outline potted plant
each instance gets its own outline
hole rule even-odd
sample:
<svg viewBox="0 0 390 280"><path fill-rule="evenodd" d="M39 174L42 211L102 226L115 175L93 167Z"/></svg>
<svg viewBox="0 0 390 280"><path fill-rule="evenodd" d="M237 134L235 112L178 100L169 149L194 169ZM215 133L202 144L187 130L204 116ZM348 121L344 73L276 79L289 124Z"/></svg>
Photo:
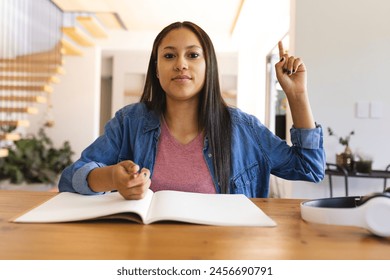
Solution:
<svg viewBox="0 0 390 280"><path fill-rule="evenodd" d="M65 141L61 147L55 148L51 139L46 134L44 129L40 129L37 135L32 135L14 142L12 146L9 149L9 156L0 159L0 180L9 180L10 183L17 184L28 183L26 184L39 183L49 185L56 185L58 177L62 170L72 162L71 157L74 154L68 141Z"/></svg>
<svg viewBox="0 0 390 280"><path fill-rule="evenodd" d="M354 160L354 170L359 173L371 173L372 169L372 165L373 161L371 156L358 152L359 153L355 153Z"/></svg>
<svg viewBox="0 0 390 280"><path fill-rule="evenodd" d="M349 144L351 136L355 134L353 130L348 134L344 137L340 137L336 135L330 127L328 127L328 133L330 136L334 136L338 138L340 144L344 146L345 146L344 151L341 153L336 154L336 164L345 168L350 171L353 169L353 154L349 146Z"/></svg>

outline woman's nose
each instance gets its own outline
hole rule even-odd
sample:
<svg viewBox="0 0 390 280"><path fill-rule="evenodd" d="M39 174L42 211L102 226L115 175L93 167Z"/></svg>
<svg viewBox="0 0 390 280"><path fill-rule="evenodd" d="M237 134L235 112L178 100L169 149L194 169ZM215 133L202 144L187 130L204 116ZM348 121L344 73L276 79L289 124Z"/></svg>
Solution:
<svg viewBox="0 0 390 280"><path fill-rule="evenodd" d="M180 71L189 69L188 68L188 64L185 58L181 57L180 56L177 60L175 67L175 70Z"/></svg>

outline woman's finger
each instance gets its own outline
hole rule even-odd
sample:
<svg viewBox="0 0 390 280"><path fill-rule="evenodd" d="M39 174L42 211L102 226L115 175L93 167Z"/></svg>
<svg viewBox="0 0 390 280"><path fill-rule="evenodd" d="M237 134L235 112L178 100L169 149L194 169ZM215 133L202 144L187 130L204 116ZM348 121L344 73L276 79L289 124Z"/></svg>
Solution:
<svg viewBox="0 0 390 280"><path fill-rule="evenodd" d="M304 62L300 59L302 58L297 58L294 60L293 67L293 73L294 73L298 72L299 68L303 63Z"/></svg>
<svg viewBox="0 0 390 280"><path fill-rule="evenodd" d="M122 194L123 197L127 199L141 199L145 196L146 192L146 190L150 187L151 183L151 181L148 177L144 177L145 176L141 173L140 177L143 177L143 183L138 185L127 188L125 192L123 193Z"/></svg>
<svg viewBox="0 0 390 280"><path fill-rule="evenodd" d="M294 56L290 56L285 64L284 69L287 74L290 75L293 73L295 57Z"/></svg>
<svg viewBox="0 0 390 280"><path fill-rule="evenodd" d="M283 58L285 54L283 45L282 41L280 41L278 42L279 56L281 60L282 58L282 56Z"/></svg>
<svg viewBox="0 0 390 280"><path fill-rule="evenodd" d="M139 171L140 167L136 164L130 161L126 167L127 172L131 174L136 173Z"/></svg>
<svg viewBox="0 0 390 280"><path fill-rule="evenodd" d="M151 178L150 177L150 170L149 170L146 168L142 168L140 172L141 175L142 173L142 177L143 176L147 179Z"/></svg>

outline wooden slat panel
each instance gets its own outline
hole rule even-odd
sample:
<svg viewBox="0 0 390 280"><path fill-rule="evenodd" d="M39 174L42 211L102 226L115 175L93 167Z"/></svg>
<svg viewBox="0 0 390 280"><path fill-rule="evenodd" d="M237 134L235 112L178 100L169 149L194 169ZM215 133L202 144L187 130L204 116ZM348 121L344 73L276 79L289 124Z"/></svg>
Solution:
<svg viewBox="0 0 390 280"><path fill-rule="evenodd" d="M25 82L52 83L59 83L60 81L58 77L54 76L36 76L24 75L22 76L0 76L0 81L20 81Z"/></svg>
<svg viewBox="0 0 390 280"><path fill-rule="evenodd" d="M107 33L94 17L88 16L79 16L75 19L94 37L99 38L106 38L108 37Z"/></svg>
<svg viewBox="0 0 390 280"><path fill-rule="evenodd" d="M21 113L36 114L38 113L38 109L34 107L0 107L0 112L11 113Z"/></svg>
<svg viewBox="0 0 390 280"><path fill-rule="evenodd" d="M0 85L0 90L20 91L34 91L51 93L53 92L53 88L52 87L47 85L37 86L27 85L29 86L23 85Z"/></svg>
<svg viewBox="0 0 390 280"><path fill-rule="evenodd" d="M0 157L7 157L8 155L8 150L6 149L0 149Z"/></svg>
<svg viewBox="0 0 390 280"><path fill-rule="evenodd" d="M32 65L37 64L50 64L58 66L59 65L65 65L65 60L61 57L57 57L52 56L48 57L43 57L39 59L38 58L34 58L24 57L26 58L19 57L11 59L7 58L0 58L0 63L3 64L7 64L2 66L4 66L12 64L28 64Z"/></svg>
<svg viewBox="0 0 390 280"><path fill-rule="evenodd" d="M53 63L62 65L63 60L62 59L61 47L59 44L51 50L43 52L34 53L26 55L20 56L15 57L17 58L9 59L3 59L1 60L6 62L11 60L14 61L19 61L40 62L48 62L48 61Z"/></svg>
<svg viewBox="0 0 390 280"><path fill-rule="evenodd" d="M76 27L62 27L62 32L65 34L79 45L88 47L89 46L94 46L94 44L91 40L80 28Z"/></svg>
<svg viewBox="0 0 390 280"><path fill-rule="evenodd" d="M119 15L116 13L110 13L98 12L100 13L95 13L96 18L106 27L112 29L126 29L123 23L120 19Z"/></svg>
<svg viewBox="0 0 390 280"><path fill-rule="evenodd" d="M235 99L237 98L237 94L234 92L225 91L223 92L222 93L223 98Z"/></svg>
<svg viewBox="0 0 390 280"><path fill-rule="evenodd" d="M0 72L16 72L37 73L49 73L53 74L55 73L60 74L64 74L65 72L63 68L59 66L53 65L35 65L17 64L19 65L14 65L4 66L0 67Z"/></svg>
<svg viewBox="0 0 390 280"><path fill-rule="evenodd" d="M30 123L29 122L28 120L0 120L0 126L13 126L17 127L21 126L28 127Z"/></svg>
<svg viewBox="0 0 390 280"><path fill-rule="evenodd" d="M45 97L41 96L21 96L5 95L1 95L0 97L0 101L7 101L26 102L31 102L42 103L46 103L47 101L47 99Z"/></svg>
<svg viewBox="0 0 390 280"><path fill-rule="evenodd" d="M7 133L5 134L0 134L0 140L17 141L21 139L20 134L12 133Z"/></svg>
<svg viewBox="0 0 390 280"><path fill-rule="evenodd" d="M83 55L83 52L71 43L68 41L64 39L61 39L61 43L63 50L64 54L67 55L72 55L79 56Z"/></svg>

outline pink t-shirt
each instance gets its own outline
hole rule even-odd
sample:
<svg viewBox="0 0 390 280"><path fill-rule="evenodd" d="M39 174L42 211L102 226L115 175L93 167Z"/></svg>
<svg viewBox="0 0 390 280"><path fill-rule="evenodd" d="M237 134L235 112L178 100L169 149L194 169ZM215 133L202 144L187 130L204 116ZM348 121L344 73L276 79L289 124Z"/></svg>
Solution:
<svg viewBox="0 0 390 280"><path fill-rule="evenodd" d="M157 156L150 188L155 192L161 190L172 190L203 193L216 193L211 175L205 161L203 154L203 133L201 133L189 143L184 145L177 141L171 134L165 122L166 121L162 121L161 132L158 145Z"/></svg>

